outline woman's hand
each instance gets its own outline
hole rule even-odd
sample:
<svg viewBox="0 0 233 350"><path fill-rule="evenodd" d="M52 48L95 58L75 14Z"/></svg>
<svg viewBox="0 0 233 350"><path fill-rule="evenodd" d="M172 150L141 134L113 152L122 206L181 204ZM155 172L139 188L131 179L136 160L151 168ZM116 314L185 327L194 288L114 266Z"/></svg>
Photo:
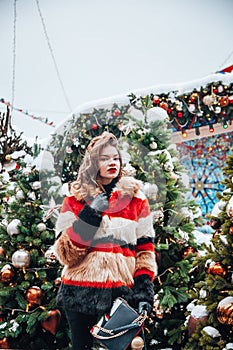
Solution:
<svg viewBox="0 0 233 350"><path fill-rule="evenodd" d="M90 207L98 212L102 212L107 209L109 205L108 202L107 195L104 193L100 193L102 194L97 195L93 200L90 205Z"/></svg>

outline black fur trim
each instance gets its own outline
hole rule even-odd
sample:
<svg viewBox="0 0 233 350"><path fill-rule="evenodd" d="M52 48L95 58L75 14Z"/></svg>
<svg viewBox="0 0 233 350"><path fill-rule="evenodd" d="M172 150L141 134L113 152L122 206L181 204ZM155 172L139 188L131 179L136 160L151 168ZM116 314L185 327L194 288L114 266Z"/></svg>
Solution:
<svg viewBox="0 0 233 350"><path fill-rule="evenodd" d="M154 243L154 238L150 237L141 237L143 238L139 238L137 241L137 245L139 245L149 243Z"/></svg>
<svg viewBox="0 0 233 350"><path fill-rule="evenodd" d="M148 302L151 306L153 306L154 298L154 285L149 276L145 274L144 274L136 277L135 277L134 281L135 283L133 289L133 307L137 308L140 301Z"/></svg>
<svg viewBox="0 0 233 350"><path fill-rule="evenodd" d="M83 240L88 241L92 239L98 228L99 227L102 220L102 216L99 214L92 208L87 205L85 205L78 215L79 216L78 220L75 220L73 224L73 228L74 232L78 233Z"/></svg>
<svg viewBox="0 0 233 350"><path fill-rule="evenodd" d="M109 312L112 306L113 302L117 297L121 297L130 302L132 294L132 289L123 286L118 288L103 288L101 289L84 287L72 286L61 284L57 296L57 306L62 307L65 309L80 312L85 314L89 314L96 315L96 314L101 315L106 312Z"/></svg>

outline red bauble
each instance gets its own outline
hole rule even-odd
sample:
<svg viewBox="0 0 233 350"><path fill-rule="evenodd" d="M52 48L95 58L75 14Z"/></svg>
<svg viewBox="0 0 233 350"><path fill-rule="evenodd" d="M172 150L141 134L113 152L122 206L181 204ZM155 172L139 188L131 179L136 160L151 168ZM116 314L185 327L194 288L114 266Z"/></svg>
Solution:
<svg viewBox="0 0 233 350"><path fill-rule="evenodd" d="M183 116L183 112L179 111L177 114L178 119L179 118L182 118Z"/></svg>
<svg viewBox="0 0 233 350"><path fill-rule="evenodd" d="M160 107L167 111L168 109L168 104L166 102L162 102L159 104L159 108Z"/></svg>
<svg viewBox="0 0 233 350"><path fill-rule="evenodd" d="M219 102L221 107L227 106L229 103L229 101L228 96L223 96L219 98Z"/></svg>
<svg viewBox="0 0 233 350"><path fill-rule="evenodd" d="M160 98L158 96L154 96L153 99L153 103L155 104L159 104L160 102Z"/></svg>
<svg viewBox="0 0 233 350"><path fill-rule="evenodd" d="M98 129L98 125L96 124L92 124L92 130L97 130Z"/></svg>
<svg viewBox="0 0 233 350"><path fill-rule="evenodd" d="M233 227L232 225L229 229L229 234L233 235Z"/></svg>
<svg viewBox="0 0 233 350"><path fill-rule="evenodd" d="M119 109L116 109L113 113L114 118L115 117L118 117L121 113Z"/></svg>

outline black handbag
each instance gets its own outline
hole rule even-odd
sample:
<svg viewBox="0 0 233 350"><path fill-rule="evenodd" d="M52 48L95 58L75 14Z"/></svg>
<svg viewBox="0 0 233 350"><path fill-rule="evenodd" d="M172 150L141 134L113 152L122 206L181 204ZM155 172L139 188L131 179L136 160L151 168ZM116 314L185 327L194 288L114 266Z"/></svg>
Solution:
<svg viewBox="0 0 233 350"><path fill-rule="evenodd" d="M107 314L101 317L98 323L92 327L91 331L90 331L94 338L98 340L100 344L110 350L124 350L128 347L135 336L142 331L146 317L147 317L146 312L144 315L138 314L136 310L129 306L129 304L122 298L117 298L114 302L109 315Z"/></svg>

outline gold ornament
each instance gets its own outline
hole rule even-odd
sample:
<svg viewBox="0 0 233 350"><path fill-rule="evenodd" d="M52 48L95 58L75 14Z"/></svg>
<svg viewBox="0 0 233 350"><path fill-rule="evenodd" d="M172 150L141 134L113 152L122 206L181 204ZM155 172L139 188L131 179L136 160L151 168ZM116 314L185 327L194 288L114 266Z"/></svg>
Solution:
<svg viewBox="0 0 233 350"><path fill-rule="evenodd" d="M230 297L226 297L220 301L217 307L217 318L220 323L227 325L233 325L233 297L229 296Z"/></svg>
<svg viewBox="0 0 233 350"><path fill-rule="evenodd" d="M0 349L10 349L10 348L7 337L2 338L4 339L0 339Z"/></svg>
<svg viewBox="0 0 233 350"><path fill-rule="evenodd" d="M42 290L37 286L32 286L34 287L29 288L26 293L26 300L28 301L29 305L29 306L36 305L41 305L42 294Z"/></svg>
<svg viewBox="0 0 233 350"><path fill-rule="evenodd" d="M14 273L10 265L8 264L6 264L6 265L2 267L0 274L0 280L5 283L7 283L11 282L14 276Z"/></svg>
<svg viewBox="0 0 233 350"><path fill-rule="evenodd" d="M138 336L137 336L132 340L131 345L131 349L134 350L142 350L144 346L144 342L142 338Z"/></svg>
<svg viewBox="0 0 233 350"><path fill-rule="evenodd" d="M5 254L4 248L1 246L0 247L0 256L2 256L2 258Z"/></svg>
<svg viewBox="0 0 233 350"><path fill-rule="evenodd" d="M220 275L221 277L225 277L225 276L227 272L226 268L222 263L218 262L212 262L208 265L207 269L207 273L209 273L213 275Z"/></svg>
<svg viewBox="0 0 233 350"><path fill-rule="evenodd" d="M197 258L199 256L198 251L194 248L190 246L189 246L185 248L183 252L183 258L185 258L190 254L195 254Z"/></svg>
<svg viewBox="0 0 233 350"><path fill-rule="evenodd" d="M188 335L190 336L194 333L195 333L199 324L205 324L208 319L209 316L205 306L201 305L195 305L188 320Z"/></svg>
<svg viewBox="0 0 233 350"><path fill-rule="evenodd" d="M41 322L42 328L48 331L54 335L56 334L57 326L58 328L61 318L61 314L59 310L57 309L49 311L47 319Z"/></svg>

